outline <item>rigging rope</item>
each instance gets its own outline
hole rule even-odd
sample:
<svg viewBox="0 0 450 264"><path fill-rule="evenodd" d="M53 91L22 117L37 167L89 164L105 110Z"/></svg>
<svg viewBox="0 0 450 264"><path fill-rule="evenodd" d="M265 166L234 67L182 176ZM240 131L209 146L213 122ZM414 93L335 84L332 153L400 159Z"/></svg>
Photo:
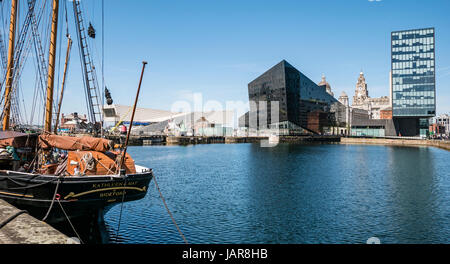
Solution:
<svg viewBox="0 0 450 264"><path fill-rule="evenodd" d="M124 205L125 190L123 190L122 197L120 213L119 218L117 230L116 235L117 239L119 236L119 234L121 222L122 216ZM125 178L124 183L124 187L126 187L127 183L127 178Z"/></svg>
<svg viewBox="0 0 450 264"><path fill-rule="evenodd" d="M46 221L53 207L55 200L56 200L59 187L61 181L60 178L62 177L58 177L58 181L56 186L53 198L49 208L45 216L42 221Z"/></svg>
<svg viewBox="0 0 450 264"><path fill-rule="evenodd" d="M26 20L22 23L22 27L18 26L18 31L20 31L14 60L16 65L15 67L13 88L11 102L11 119L17 123L23 119L21 108L23 108L25 112L25 120L28 120L24 100L23 91L17 91L21 87L20 83L21 83L20 77L25 63L27 59L31 45L31 38L35 41L34 34L28 34L30 25L31 24L34 33L42 18L44 13L47 0L44 0L41 10L37 11L36 4L36 0L28 0L28 5L23 5L22 8L26 15ZM1 103L3 106L3 100L6 98L2 98ZM33 14L36 9L37 15ZM37 98L33 94L33 99ZM6 77L7 76L3 76L3 81ZM34 112L32 108L32 117ZM38 19L36 24L36 16ZM20 99L22 94L22 102ZM33 119L31 116L30 121ZM4 80L2 84L4 84ZM2 16L3 18L3 11Z"/></svg>
<svg viewBox="0 0 450 264"><path fill-rule="evenodd" d="M66 213L59 199L57 199L57 201L61 208L64 214L70 225L75 233L81 244L84 244L78 233L70 220L70 219Z"/></svg>
<svg viewBox="0 0 450 264"><path fill-rule="evenodd" d="M166 209L168 213L172 220L172 221L176 227L179 233L183 239L185 243L185 244L189 244L187 240L177 224L171 212L168 207L166 202L163 196L158 184L156 180L156 176L154 175L153 174L153 179L155 183L155 185L158 191Z"/></svg>
<svg viewBox="0 0 450 264"><path fill-rule="evenodd" d="M101 64L102 76L102 109L104 108L105 102L105 87L106 89L105 82L105 70L104 63L105 59L104 50L104 35L105 37L104 30L104 20L105 16L104 7L104 0L102 0L102 43L102 60ZM102 120L102 138L103 136L103 132L104 120Z"/></svg>
<svg viewBox="0 0 450 264"><path fill-rule="evenodd" d="M60 89L60 85L61 65L61 61L62 55L61 57L62 45L62 36L63 32L62 27L63 29L63 23L60 23L59 28L60 28L59 33L60 33L58 37L59 38L58 49L58 68L57 66L58 72L56 84L56 93L54 102L58 102L59 101ZM64 12L60 12L59 15L59 21L62 21L63 15L64 17ZM53 111L52 122L54 118L55 122L56 122L56 117L57 111Z"/></svg>

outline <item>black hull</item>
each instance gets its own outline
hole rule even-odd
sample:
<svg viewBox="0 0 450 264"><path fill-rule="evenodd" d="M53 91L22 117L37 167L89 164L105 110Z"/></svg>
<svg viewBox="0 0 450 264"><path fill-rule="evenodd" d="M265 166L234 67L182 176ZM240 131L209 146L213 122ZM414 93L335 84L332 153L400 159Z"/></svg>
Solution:
<svg viewBox="0 0 450 264"><path fill-rule="evenodd" d="M45 217L51 206L52 208L46 222L53 224L59 224L67 222L67 216L73 221L83 221L87 219L102 217L113 205L138 200L144 198L147 193L148 187L153 176L153 172L151 170L124 177L96 176L74 177L69 177L59 178L55 176L27 174L9 171L0 171L0 198L23 210L27 210L31 215L40 220ZM56 188L57 200L52 203Z"/></svg>

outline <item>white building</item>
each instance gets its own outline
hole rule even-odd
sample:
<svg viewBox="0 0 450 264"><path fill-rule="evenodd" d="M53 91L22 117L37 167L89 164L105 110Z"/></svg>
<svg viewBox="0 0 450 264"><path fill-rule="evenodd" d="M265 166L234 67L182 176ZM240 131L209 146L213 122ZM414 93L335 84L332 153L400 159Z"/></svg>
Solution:
<svg viewBox="0 0 450 264"><path fill-rule="evenodd" d="M201 112L183 113L175 115L161 122L155 123L147 126L143 126L133 129L132 133L142 135L160 135L183 136L232 136L234 132L234 128L233 127L235 115L234 111L211 111L209 112Z"/></svg>
<svg viewBox="0 0 450 264"><path fill-rule="evenodd" d="M434 118L433 123L445 127L445 134L448 136L450 136L450 116L447 114L443 114Z"/></svg>
<svg viewBox="0 0 450 264"><path fill-rule="evenodd" d="M146 108L141 108L137 107L135 115L134 122L141 123L147 123L149 124L161 122L169 119L174 116L181 114L179 113L173 113L169 111L162 110L158 110ZM116 124L119 122L130 122L132 113L132 106L118 105L114 104L109 106L105 105L103 109L104 117L104 121L108 123L112 123Z"/></svg>

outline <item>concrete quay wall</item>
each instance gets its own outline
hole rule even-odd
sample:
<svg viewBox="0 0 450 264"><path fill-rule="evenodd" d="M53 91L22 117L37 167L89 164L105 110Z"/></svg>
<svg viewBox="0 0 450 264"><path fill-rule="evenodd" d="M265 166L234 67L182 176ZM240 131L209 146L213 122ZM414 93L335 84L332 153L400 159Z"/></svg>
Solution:
<svg viewBox="0 0 450 264"><path fill-rule="evenodd" d="M55 229L46 223L38 220L25 213L19 215L1 228L0 229L0 244L76 244L78 243ZM12 216L21 211L3 200L0 199L0 223L3 223Z"/></svg>
<svg viewBox="0 0 450 264"><path fill-rule="evenodd" d="M430 140L408 139L396 139L374 138L346 138L342 137L341 140L341 144L358 144L381 145L405 146L422 146L435 147L443 149L450 151L450 141Z"/></svg>
<svg viewBox="0 0 450 264"><path fill-rule="evenodd" d="M342 137L338 136L280 136L280 143L339 143Z"/></svg>
<svg viewBox="0 0 450 264"><path fill-rule="evenodd" d="M268 137L167 137L166 141L167 145L178 145L201 144L228 144L251 143L259 143L263 140L268 140ZM327 143L340 142L340 136L279 136L279 143Z"/></svg>

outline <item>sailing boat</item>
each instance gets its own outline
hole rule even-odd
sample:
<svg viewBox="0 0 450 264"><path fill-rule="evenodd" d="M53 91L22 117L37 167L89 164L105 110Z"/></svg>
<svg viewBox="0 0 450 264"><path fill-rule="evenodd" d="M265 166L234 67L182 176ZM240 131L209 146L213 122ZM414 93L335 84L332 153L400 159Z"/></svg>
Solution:
<svg viewBox="0 0 450 264"><path fill-rule="evenodd" d="M11 131L9 126L12 82L14 67L14 52L15 34L18 0L11 0L11 12L7 75L5 93L5 104L3 112L3 130L0 134L0 198L22 209L26 210L32 215L49 223L59 223L74 219L92 218L93 214L100 217L115 204L142 199L146 194L154 172L150 169L136 165L131 157L126 151L126 147L122 150L115 150L111 141L101 138L86 137L80 138L65 136L59 136L52 133L52 114L56 45L57 36L59 0L53 0L52 9L52 26L50 43L45 121L44 131L36 134L28 134ZM144 63L134 110L136 106L145 66Z"/></svg>

